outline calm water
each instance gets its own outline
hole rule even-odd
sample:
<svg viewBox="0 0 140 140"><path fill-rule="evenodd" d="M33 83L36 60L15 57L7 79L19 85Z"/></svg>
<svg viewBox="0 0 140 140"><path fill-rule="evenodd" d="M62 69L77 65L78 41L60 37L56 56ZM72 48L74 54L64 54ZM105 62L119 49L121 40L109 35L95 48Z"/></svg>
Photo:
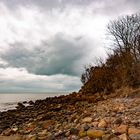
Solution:
<svg viewBox="0 0 140 140"><path fill-rule="evenodd" d="M18 93L20 94L16 93L18 94L8 93L1 93L0 96L0 111L5 111L10 109L14 109L18 101L19 102L28 101L32 100L34 101L38 99L45 99L47 97L55 97L53 96L65 95L69 93Z"/></svg>

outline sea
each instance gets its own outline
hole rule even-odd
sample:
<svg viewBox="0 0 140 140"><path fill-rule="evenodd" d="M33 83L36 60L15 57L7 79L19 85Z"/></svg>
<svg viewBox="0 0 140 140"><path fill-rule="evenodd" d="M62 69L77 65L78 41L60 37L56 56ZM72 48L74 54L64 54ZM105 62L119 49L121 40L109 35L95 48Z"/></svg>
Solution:
<svg viewBox="0 0 140 140"><path fill-rule="evenodd" d="M1 112L14 109L16 108L18 102L24 103L22 102L26 101L27 101L27 102L31 100L34 101L40 99L44 99L48 97L53 97L62 95L66 95L70 93L64 92L60 92L62 93L57 92L53 93L55 92L51 93L0 93L0 112ZM27 105L29 104L24 104Z"/></svg>

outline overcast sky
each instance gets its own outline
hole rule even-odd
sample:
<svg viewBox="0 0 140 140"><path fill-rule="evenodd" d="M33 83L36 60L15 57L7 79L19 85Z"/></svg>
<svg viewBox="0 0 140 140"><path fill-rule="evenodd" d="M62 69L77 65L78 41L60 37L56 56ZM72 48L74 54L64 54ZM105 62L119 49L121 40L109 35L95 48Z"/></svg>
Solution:
<svg viewBox="0 0 140 140"><path fill-rule="evenodd" d="M66 0L0 0L0 92L32 92L37 91L35 92L76 91L80 88L81 84L80 77L84 66L94 62L97 57L105 57L105 47L107 46L106 39L106 26L110 20L116 19L119 16L139 12L140 0Z"/></svg>

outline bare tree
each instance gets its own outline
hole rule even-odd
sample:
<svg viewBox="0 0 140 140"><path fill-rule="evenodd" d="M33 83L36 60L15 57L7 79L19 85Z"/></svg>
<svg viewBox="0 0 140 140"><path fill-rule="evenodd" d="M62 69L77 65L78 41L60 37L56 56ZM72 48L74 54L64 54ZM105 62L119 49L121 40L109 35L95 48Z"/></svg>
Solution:
<svg viewBox="0 0 140 140"><path fill-rule="evenodd" d="M132 53L136 61L140 61L140 14L133 14L135 15L126 16L122 17L117 20L111 21L109 25L108 26L108 30L111 35L113 38L114 43L116 46L119 52L120 53L126 51L128 51Z"/></svg>
<svg viewBox="0 0 140 140"><path fill-rule="evenodd" d="M113 38L114 43L116 47L114 49L114 53L119 55L121 59L121 62L118 63L122 65L120 66L123 68L125 68L126 72L127 75L126 75L128 82L126 82L131 84L129 85L140 85L140 14L135 14L131 15L122 17L117 20L111 21L109 25L108 26L108 30L111 35Z"/></svg>

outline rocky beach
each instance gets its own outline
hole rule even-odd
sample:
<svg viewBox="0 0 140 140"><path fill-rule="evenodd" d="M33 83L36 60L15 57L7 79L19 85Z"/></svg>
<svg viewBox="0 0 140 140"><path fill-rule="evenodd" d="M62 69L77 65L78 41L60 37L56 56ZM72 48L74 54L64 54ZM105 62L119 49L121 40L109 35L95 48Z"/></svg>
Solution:
<svg viewBox="0 0 140 140"><path fill-rule="evenodd" d="M140 0L120 0L116 1L110 0L0 0L0 140L140 140Z"/></svg>
<svg viewBox="0 0 140 140"><path fill-rule="evenodd" d="M102 95L98 93L94 95L85 96L85 95L79 92L77 93L73 93L69 95L65 95L57 97L53 97L47 98L43 100L39 100L26 102L19 102L15 109L3 112L0 112L0 140L96 140L140 140L140 89L134 89L124 88L119 90L114 93L107 95ZM24 103L28 103L30 106L24 106Z"/></svg>

